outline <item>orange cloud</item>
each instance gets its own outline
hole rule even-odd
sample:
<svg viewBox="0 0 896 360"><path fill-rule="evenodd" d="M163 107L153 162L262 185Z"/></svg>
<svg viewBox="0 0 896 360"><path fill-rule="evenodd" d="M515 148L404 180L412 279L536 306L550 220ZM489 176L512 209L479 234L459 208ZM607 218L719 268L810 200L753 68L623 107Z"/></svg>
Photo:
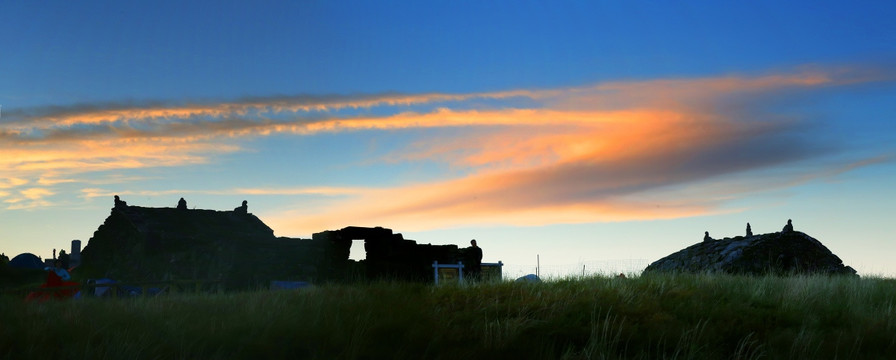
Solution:
<svg viewBox="0 0 896 360"><path fill-rule="evenodd" d="M644 199L637 196L649 191L766 166L781 161L792 161L808 156L803 145L786 136L793 130L786 124L742 123L704 114L643 110L645 111L556 113L549 111L529 112L519 118L526 131L499 131L473 139L471 144L455 138L455 148L436 143L432 149L417 147L414 151L449 158L456 149L468 149L453 160L459 164L476 167L494 164L461 179L383 189L374 189L326 209L315 209L314 213L289 213L271 220L280 228L302 233L352 224L368 225L401 224L402 228L415 229L462 224L540 224L684 217L715 211L717 203L708 199ZM465 122L495 124L488 113L465 114ZM776 158L767 157L769 151L776 152Z"/></svg>
<svg viewBox="0 0 896 360"><path fill-rule="evenodd" d="M244 151L241 139L282 134L309 136L324 133L420 129L429 135L378 161L443 161L465 170L466 177L427 184L412 184L376 189L313 187L293 189L230 189L228 194L339 195L344 198L327 209L318 209L283 228L320 230L323 223L353 220L366 224L403 223L436 226L476 223L542 223L677 217L717 211L718 201L652 196L662 189L817 156L824 150L798 136L792 120L781 121L772 113L763 114L765 120L748 119L736 110L721 110L721 104L733 98L741 100L782 90L809 89L861 81L847 72L814 71L791 74L617 82L574 88L462 94L386 94L382 95L261 98L201 105L85 106L14 113L12 121L0 125L0 178L12 179L0 184L0 189L19 189L31 181L48 187L72 180L72 175L113 169L192 165L212 161L218 154ZM335 110L384 107L388 115L372 116L366 111L326 113ZM487 108L477 108L466 100L485 98L499 101ZM84 197L107 195L102 189L84 188ZM453 127L451 137L436 131ZM525 108L510 100L527 99ZM764 112L761 106L751 109L750 115Z"/></svg>
<svg viewBox="0 0 896 360"><path fill-rule="evenodd" d="M501 92L460 94L444 94L440 93L420 94L394 94L339 96L303 96L255 98L232 102L184 105L148 105L144 106L123 104L99 105L81 105L24 111L7 112L7 117L12 117L10 129L19 130L33 127L60 126L69 126L83 124L91 125L115 122L142 122L147 121L187 119L201 117L223 118L250 114L261 115L268 113L326 112L350 108L368 108L380 106L405 106L428 103L461 101L479 98L501 99L515 97L531 97L539 95L533 92L520 90Z"/></svg>

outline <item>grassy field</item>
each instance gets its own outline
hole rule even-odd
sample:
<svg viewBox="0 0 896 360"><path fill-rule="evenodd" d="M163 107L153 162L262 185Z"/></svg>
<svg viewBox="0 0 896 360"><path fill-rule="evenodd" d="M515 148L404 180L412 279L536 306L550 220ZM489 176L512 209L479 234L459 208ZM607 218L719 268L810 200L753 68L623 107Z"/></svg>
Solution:
<svg viewBox="0 0 896 360"><path fill-rule="evenodd" d="M331 285L291 291L182 295L147 298L111 299L93 298L36 304L11 296L0 297L0 358L254 358L259 357L329 359L483 359L487 358L648 359L851 359L896 358L896 279L798 276L765 278L712 275L653 275L624 279L598 277L533 283L495 283L464 286L385 283L357 285Z"/></svg>

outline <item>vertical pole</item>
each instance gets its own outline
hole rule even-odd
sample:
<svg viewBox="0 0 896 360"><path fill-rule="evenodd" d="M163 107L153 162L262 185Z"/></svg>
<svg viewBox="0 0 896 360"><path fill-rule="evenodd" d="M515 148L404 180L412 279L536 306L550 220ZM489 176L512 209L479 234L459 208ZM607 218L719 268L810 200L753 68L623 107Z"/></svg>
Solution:
<svg viewBox="0 0 896 360"><path fill-rule="evenodd" d="M458 263L459 278L459 282L462 283L464 282L463 269L463 264L460 260Z"/></svg>
<svg viewBox="0 0 896 360"><path fill-rule="evenodd" d="M585 266L583 263L582 277L584 278L585 276Z"/></svg>
<svg viewBox="0 0 896 360"><path fill-rule="evenodd" d="M536 271L536 275L540 280L540 256L541 255L537 254L537 264Z"/></svg>
<svg viewBox="0 0 896 360"><path fill-rule="evenodd" d="M439 283L438 267L438 263L439 262L435 261L433 263L434 272L434 276L435 284L438 285Z"/></svg>

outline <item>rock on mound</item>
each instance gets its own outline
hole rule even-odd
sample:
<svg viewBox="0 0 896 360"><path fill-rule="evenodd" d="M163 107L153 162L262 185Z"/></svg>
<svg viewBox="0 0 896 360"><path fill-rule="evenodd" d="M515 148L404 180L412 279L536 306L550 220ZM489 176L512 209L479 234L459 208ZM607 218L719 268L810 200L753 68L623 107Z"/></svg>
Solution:
<svg viewBox="0 0 896 360"><path fill-rule="evenodd" d="M765 234L747 237L736 237L698 243L651 263L644 272L721 272L735 274L750 274L754 275L798 273L814 273L838 275L856 275L856 271L848 266L844 266L841 260L817 240L802 232L792 231Z"/></svg>

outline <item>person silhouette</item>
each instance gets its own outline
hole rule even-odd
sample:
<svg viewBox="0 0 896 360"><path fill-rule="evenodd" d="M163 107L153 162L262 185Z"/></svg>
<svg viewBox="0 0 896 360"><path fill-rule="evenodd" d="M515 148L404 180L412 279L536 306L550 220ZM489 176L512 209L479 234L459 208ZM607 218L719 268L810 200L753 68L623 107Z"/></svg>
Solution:
<svg viewBox="0 0 896 360"><path fill-rule="evenodd" d="M791 219L788 219L786 224L783 229L782 232L793 232L794 230Z"/></svg>
<svg viewBox="0 0 896 360"><path fill-rule="evenodd" d="M471 279L476 281L480 280L481 276L481 261L483 256L482 249L477 245L477 241L474 239L470 241L471 246L468 250L468 265L470 277Z"/></svg>
<svg viewBox="0 0 896 360"><path fill-rule="evenodd" d="M177 205L177 209L182 210L187 210L187 204L186 200L182 197L181 197Z"/></svg>
<svg viewBox="0 0 896 360"><path fill-rule="evenodd" d="M245 200L243 200L241 206L234 209L234 212L238 214L247 214L247 201Z"/></svg>
<svg viewBox="0 0 896 360"><path fill-rule="evenodd" d="M751 228L750 223L747 223L746 228L746 236L748 237L752 237L753 235Z"/></svg>
<svg viewBox="0 0 896 360"><path fill-rule="evenodd" d="M705 242L713 241L713 238L709 235L708 231L705 231L705 234L703 240Z"/></svg>

